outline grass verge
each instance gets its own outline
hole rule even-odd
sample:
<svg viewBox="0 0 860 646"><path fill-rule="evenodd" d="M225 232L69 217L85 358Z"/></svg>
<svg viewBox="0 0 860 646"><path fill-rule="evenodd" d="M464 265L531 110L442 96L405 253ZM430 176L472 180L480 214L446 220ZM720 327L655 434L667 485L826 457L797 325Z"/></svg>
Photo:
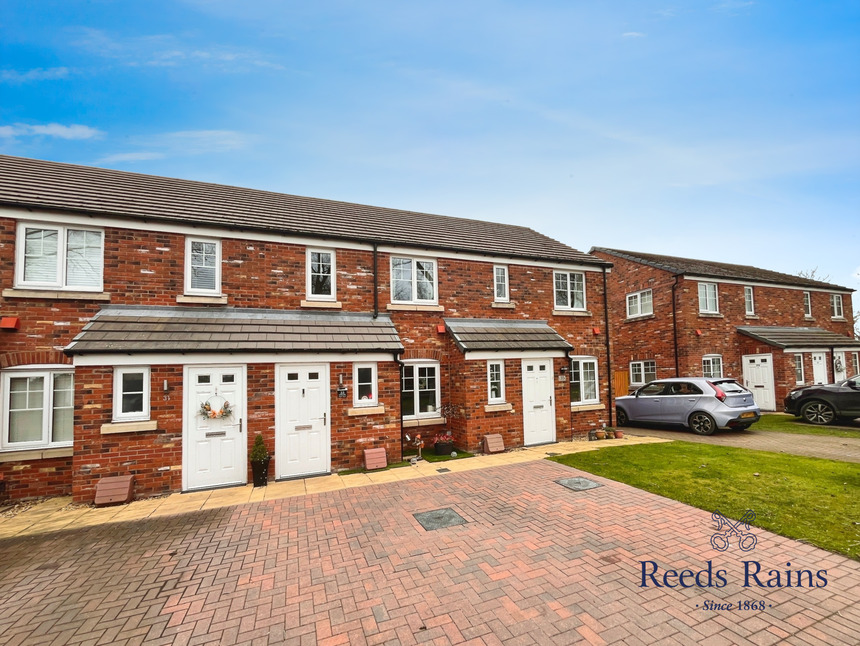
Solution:
<svg viewBox="0 0 860 646"><path fill-rule="evenodd" d="M751 426L751 430L760 431L768 431L797 434L814 435L821 435L860 439L860 426L856 423L850 423L844 426L818 426L810 424L792 416L764 413L760 420Z"/></svg>
<svg viewBox="0 0 860 646"><path fill-rule="evenodd" d="M682 442L616 447L550 458L554 461L614 480L712 512L718 510L727 517L738 519L750 508L756 513L755 526L860 560L860 469L857 464L743 449Z"/></svg>
<svg viewBox="0 0 860 646"><path fill-rule="evenodd" d="M428 462L434 463L473 457L473 454L463 451L457 451L457 456L453 457L450 455L437 456L434 454L422 453L422 457ZM417 453L405 453L403 461L388 464L384 469L378 469L371 471L376 472L409 466L411 458L417 456ZM356 468L338 472L338 475L348 475L360 473L371 473L363 468Z"/></svg>

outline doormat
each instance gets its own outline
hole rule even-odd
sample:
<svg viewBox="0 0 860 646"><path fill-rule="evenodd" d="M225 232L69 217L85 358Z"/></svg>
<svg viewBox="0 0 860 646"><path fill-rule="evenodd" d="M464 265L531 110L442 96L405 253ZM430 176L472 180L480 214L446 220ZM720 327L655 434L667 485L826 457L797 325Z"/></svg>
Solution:
<svg viewBox="0 0 860 646"><path fill-rule="evenodd" d="M412 514L415 518L424 529L428 531L450 527L463 524L468 522L452 509L448 508L444 508L435 510Z"/></svg>
<svg viewBox="0 0 860 646"><path fill-rule="evenodd" d="M555 481L559 484L574 491L583 491L603 486L601 484L583 477L575 477Z"/></svg>

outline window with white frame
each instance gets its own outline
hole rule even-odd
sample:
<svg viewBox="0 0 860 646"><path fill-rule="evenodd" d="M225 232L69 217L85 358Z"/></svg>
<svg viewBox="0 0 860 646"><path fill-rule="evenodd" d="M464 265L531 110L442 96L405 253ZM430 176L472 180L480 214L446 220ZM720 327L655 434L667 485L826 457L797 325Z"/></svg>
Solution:
<svg viewBox="0 0 860 646"><path fill-rule="evenodd" d="M597 359L593 357L577 357L572 359L571 364L570 389L571 399L571 404L580 404L599 403L598 379L597 366Z"/></svg>
<svg viewBox="0 0 860 646"><path fill-rule="evenodd" d="M656 362L653 360L645 360L643 361L635 361L630 363L630 385L642 385L656 379Z"/></svg>
<svg viewBox="0 0 860 646"><path fill-rule="evenodd" d="M744 286L744 293L745 313L747 316L751 316L755 315L754 292L754 288L751 286Z"/></svg>
<svg viewBox="0 0 860 646"><path fill-rule="evenodd" d="M805 317L812 317L811 297L811 293L807 291L803 292L804 312Z"/></svg>
<svg viewBox="0 0 860 646"><path fill-rule="evenodd" d="M716 283L706 283L698 283L699 313L719 313L718 292Z"/></svg>
<svg viewBox="0 0 860 646"><path fill-rule="evenodd" d="M577 272L554 272L554 283L555 305L555 309L585 310L585 274Z"/></svg>
<svg viewBox="0 0 860 646"><path fill-rule="evenodd" d="M403 417L410 419L433 417L439 417L440 399L440 367L438 362L414 362L403 365L401 392L402 410Z"/></svg>
<svg viewBox="0 0 860 646"><path fill-rule="evenodd" d="M795 364L795 375L797 384L803 384L805 380L803 360L803 354L794 354Z"/></svg>
<svg viewBox="0 0 860 646"><path fill-rule="evenodd" d="M488 401L491 404L505 402L505 373L503 360L496 360L487 362Z"/></svg>
<svg viewBox="0 0 860 646"><path fill-rule="evenodd" d="M87 291L101 291L103 287L103 259L104 233L100 230L25 223L20 223L17 230L17 240L16 287Z"/></svg>
<svg viewBox="0 0 860 646"><path fill-rule="evenodd" d="M860 353L856 352L852 353L853 363L853 375L860 375Z"/></svg>
<svg viewBox="0 0 860 646"><path fill-rule="evenodd" d="M221 240L192 238L188 237L186 241L185 274L185 290L187 294L210 295L221 295Z"/></svg>
<svg viewBox="0 0 860 646"><path fill-rule="evenodd" d="M702 360L703 372L703 377L708 378L723 378L723 364L721 355L705 355Z"/></svg>
<svg viewBox="0 0 860 646"><path fill-rule="evenodd" d="M832 318L843 318L844 316L842 298L842 296L838 294L830 294L831 314Z"/></svg>
<svg viewBox="0 0 860 646"><path fill-rule="evenodd" d="M509 302L509 293L508 266L496 265L494 268L494 302Z"/></svg>
<svg viewBox="0 0 860 646"><path fill-rule="evenodd" d="M308 249L306 261L307 289L307 300L333 301L336 299L336 281L335 252L331 250L313 249Z"/></svg>
<svg viewBox="0 0 860 646"><path fill-rule="evenodd" d="M378 405L377 363L356 363L353 367L353 396L355 406L374 406Z"/></svg>
<svg viewBox="0 0 860 646"><path fill-rule="evenodd" d="M66 369L35 368L9 370L2 374L2 436L0 440L0 449L9 450L71 446L73 441L73 424L74 406L73 373Z"/></svg>
<svg viewBox="0 0 860 646"><path fill-rule="evenodd" d="M630 318L653 314L653 297L651 288L627 295L627 317Z"/></svg>
<svg viewBox="0 0 860 646"><path fill-rule="evenodd" d="M113 420L118 422L150 420L150 367L119 367L114 369L114 381Z"/></svg>
<svg viewBox="0 0 860 646"><path fill-rule="evenodd" d="M391 298L393 303L402 303L433 304L437 303L437 281L436 262L432 260L393 256L391 260Z"/></svg>

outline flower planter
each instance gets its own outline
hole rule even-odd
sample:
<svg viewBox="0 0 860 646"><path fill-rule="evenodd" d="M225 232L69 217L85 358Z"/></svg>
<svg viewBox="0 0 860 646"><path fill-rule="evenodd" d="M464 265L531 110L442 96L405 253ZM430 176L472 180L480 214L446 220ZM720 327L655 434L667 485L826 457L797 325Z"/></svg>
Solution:
<svg viewBox="0 0 860 646"><path fill-rule="evenodd" d="M436 442L434 445L434 454L438 456L449 455L453 452L454 448L454 442Z"/></svg>
<svg viewBox="0 0 860 646"><path fill-rule="evenodd" d="M605 439L605 435L606 435L605 431L601 430L597 430L594 432L595 434L596 439L600 440Z"/></svg>
<svg viewBox="0 0 860 646"><path fill-rule="evenodd" d="M615 439L623 439L624 435L623 431L619 430L614 430L614 435Z"/></svg>
<svg viewBox="0 0 860 646"><path fill-rule="evenodd" d="M253 483L254 487L262 487L267 486L269 465L271 458L267 457L265 460L257 461L251 461L252 472L253 476Z"/></svg>

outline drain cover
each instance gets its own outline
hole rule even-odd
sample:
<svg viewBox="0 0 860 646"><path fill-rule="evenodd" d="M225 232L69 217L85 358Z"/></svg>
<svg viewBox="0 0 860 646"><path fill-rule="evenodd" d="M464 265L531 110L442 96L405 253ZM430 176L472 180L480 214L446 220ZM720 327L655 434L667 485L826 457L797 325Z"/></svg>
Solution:
<svg viewBox="0 0 860 646"><path fill-rule="evenodd" d="M462 518L459 514L452 509L448 508L447 508L413 514L416 520L428 531L450 527L458 525L465 524L466 520Z"/></svg>
<svg viewBox="0 0 860 646"><path fill-rule="evenodd" d="M446 468L441 468L437 469L438 474L439 473L445 473L450 472L450 469Z"/></svg>
<svg viewBox="0 0 860 646"><path fill-rule="evenodd" d="M572 478L562 479L555 482L574 491L582 491L602 486L601 484L583 477L576 477Z"/></svg>

